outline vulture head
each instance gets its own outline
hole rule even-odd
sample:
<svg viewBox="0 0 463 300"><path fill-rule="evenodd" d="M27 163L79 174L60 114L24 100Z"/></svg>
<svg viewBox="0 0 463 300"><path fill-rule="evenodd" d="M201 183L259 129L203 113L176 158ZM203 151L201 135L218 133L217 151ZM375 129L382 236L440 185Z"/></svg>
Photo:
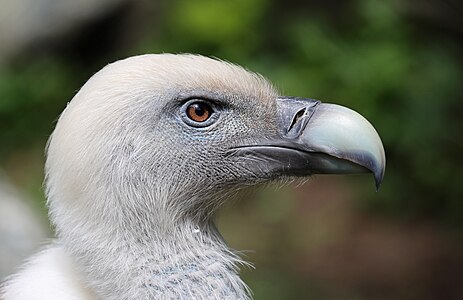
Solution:
<svg viewBox="0 0 463 300"><path fill-rule="evenodd" d="M261 76L229 63L201 56L160 54L133 57L110 64L94 75L80 90L62 113L48 144L46 168L46 186L51 219L57 231L57 243L73 261L80 281L98 297L110 299L191 298L247 298L248 294L245 286L237 276L238 257L227 248L213 224L212 215L221 204L236 196L244 188L289 177L304 177L315 174L372 172L378 188L382 180L385 168L385 156L381 140L372 125L359 114L347 108L310 99L281 96L271 84Z"/></svg>

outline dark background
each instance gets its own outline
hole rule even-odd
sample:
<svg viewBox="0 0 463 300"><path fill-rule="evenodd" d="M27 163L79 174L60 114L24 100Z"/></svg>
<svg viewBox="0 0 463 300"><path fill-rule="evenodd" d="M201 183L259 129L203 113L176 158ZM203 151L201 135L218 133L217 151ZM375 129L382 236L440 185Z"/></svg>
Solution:
<svg viewBox="0 0 463 300"><path fill-rule="evenodd" d="M255 264L256 270L243 269L243 276L254 292L255 299L463 299L463 157L463 23L463 2L455 0L403 1L358 0L300 1L241 0L221 1L210 0L188 1L83 1L7 1L0 14L0 170L28 198L28 202L45 221L46 212L42 186L45 143L60 112L89 77L108 63L128 56L145 53L197 53L221 58L242 65L267 77L286 95L304 96L344 105L357 110L373 123L385 144L387 163L385 179L379 192L375 192L373 179L367 176L317 176L303 186L263 190L256 198L226 206L218 217L219 227L232 248L246 251L246 258Z"/></svg>

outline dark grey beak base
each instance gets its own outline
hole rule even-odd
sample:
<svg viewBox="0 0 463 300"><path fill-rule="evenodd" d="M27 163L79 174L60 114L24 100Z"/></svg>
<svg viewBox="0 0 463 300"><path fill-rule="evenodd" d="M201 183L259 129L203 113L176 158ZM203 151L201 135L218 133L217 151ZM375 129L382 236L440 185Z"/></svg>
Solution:
<svg viewBox="0 0 463 300"><path fill-rule="evenodd" d="M317 100L291 97L277 98L277 104L280 135L272 138L264 138L260 144L238 146L233 149L235 155L247 157L251 167L272 177L276 177L284 175L297 176L306 176L314 174L346 174L370 172L374 174L377 190L383 180L385 169L385 155L383 146L378 134L371 124L359 114L352 110L338 105L330 104L324 104Z"/></svg>

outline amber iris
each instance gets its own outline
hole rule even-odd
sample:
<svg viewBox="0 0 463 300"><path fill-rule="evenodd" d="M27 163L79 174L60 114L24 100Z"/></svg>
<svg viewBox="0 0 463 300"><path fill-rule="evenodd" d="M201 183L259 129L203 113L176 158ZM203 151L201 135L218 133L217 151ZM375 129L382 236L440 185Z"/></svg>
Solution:
<svg viewBox="0 0 463 300"><path fill-rule="evenodd" d="M196 102L198 103L193 103L188 106L186 112L188 117L192 120L196 122L204 122L209 118L212 113L212 109L208 104L200 102Z"/></svg>

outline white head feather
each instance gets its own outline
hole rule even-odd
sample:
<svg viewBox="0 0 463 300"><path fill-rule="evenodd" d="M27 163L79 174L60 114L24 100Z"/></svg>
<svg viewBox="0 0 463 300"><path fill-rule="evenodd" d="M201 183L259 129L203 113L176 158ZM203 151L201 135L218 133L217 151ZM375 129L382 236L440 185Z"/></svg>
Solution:
<svg viewBox="0 0 463 300"><path fill-rule="evenodd" d="M46 185L51 218L60 242L77 262L83 279L98 295L110 298L127 299L136 295L156 295L164 283L159 283L161 276L168 282L167 270L176 264L178 274L186 264L196 270L196 275L184 280L184 292L177 287L179 294L194 291L197 296L204 296L211 292L227 291L232 297L246 297L245 286L236 275L238 259L222 242L209 217L218 205L241 187L239 165L232 171L221 158L214 159L214 153L222 153L229 140L247 138L259 135L259 126L254 123L255 118L271 118L277 94L270 84L261 77L229 63L193 55L169 55L165 54L133 57L109 65L93 76L82 88L63 112L48 145L46 169ZM186 137L190 133L182 129L175 115L175 101L195 97L215 97L226 98L234 108L242 112L224 128L208 128L211 139L202 143L199 137ZM195 281L199 278L215 287L201 290ZM265 126L267 131L274 130L270 121ZM203 271L214 266L215 271ZM227 275L227 280L218 280Z"/></svg>

